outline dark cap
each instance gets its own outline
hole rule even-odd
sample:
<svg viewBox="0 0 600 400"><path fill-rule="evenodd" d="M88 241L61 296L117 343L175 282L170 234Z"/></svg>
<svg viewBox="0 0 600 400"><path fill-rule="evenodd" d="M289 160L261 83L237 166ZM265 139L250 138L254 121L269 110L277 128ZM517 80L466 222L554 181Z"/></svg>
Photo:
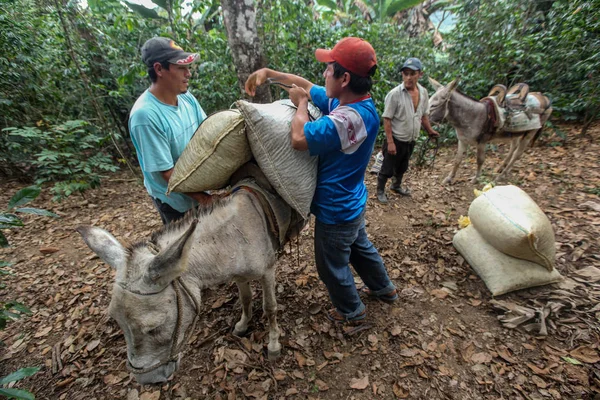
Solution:
<svg viewBox="0 0 600 400"><path fill-rule="evenodd" d="M316 59L321 62L336 62L346 69L362 77L367 77L372 68L377 64L376 54L370 43L362 39L355 37L346 37L338 42L331 50L323 49L317 49L315 53Z"/></svg>
<svg viewBox="0 0 600 400"><path fill-rule="evenodd" d="M141 50L142 56L142 60L148 67L152 67L157 62L166 62L179 65L188 65L198 60L199 56L197 53L190 53L186 52L171 39L163 37L154 37L145 42Z"/></svg>
<svg viewBox="0 0 600 400"><path fill-rule="evenodd" d="M417 71L421 71L423 70L421 61L417 58L408 58L405 62L401 69L402 70L406 68L408 68Z"/></svg>

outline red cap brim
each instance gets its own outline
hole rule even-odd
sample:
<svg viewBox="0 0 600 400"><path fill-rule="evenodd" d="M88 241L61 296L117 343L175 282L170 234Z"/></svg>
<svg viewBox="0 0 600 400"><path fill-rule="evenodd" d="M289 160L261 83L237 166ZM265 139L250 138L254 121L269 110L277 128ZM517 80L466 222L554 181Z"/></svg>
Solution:
<svg viewBox="0 0 600 400"><path fill-rule="evenodd" d="M315 51L315 55L316 59L320 62L327 63L333 62L335 61L331 55L332 51L333 50L322 49L318 49Z"/></svg>

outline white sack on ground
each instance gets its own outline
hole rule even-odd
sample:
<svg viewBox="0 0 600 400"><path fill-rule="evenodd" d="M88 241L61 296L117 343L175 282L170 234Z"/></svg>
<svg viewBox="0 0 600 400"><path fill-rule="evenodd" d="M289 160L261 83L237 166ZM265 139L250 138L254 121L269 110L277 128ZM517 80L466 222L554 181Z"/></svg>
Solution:
<svg viewBox="0 0 600 400"><path fill-rule="evenodd" d="M174 170L169 181L168 192L195 192L222 188L227 185L230 177L239 167L249 161L252 157L251 150L245 132L244 119L238 110L227 110L213 114L203 121L186 147L175 165Z"/></svg>
<svg viewBox="0 0 600 400"><path fill-rule="evenodd" d="M456 233L453 239L454 246L481 278L494 296L500 295L517 290L559 282L563 278L556 269L549 271L536 263L512 257L502 253L489 244L478 232L472 224Z"/></svg>
<svg viewBox="0 0 600 400"><path fill-rule="evenodd" d="M305 218L308 216L316 184L318 158L310 156L308 151L298 151L292 148L290 135L291 129L291 122L297 110L289 100L283 100L267 104L251 103L241 100L235 103L242 113L246 123L246 131L252 152L258 164L271 184L282 198L301 215ZM309 104L309 112L316 120L321 116L321 112L311 104Z"/></svg>
<svg viewBox="0 0 600 400"><path fill-rule="evenodd" d="M530 261L541 265L550 271L554 268L555 260L555 238L552 226L546 215L526 193L516 186L510 185L506 186L498 186L488 191L484 192L471 203L468 214L472 224L488 243L501 252L514 257Z"/></svg>

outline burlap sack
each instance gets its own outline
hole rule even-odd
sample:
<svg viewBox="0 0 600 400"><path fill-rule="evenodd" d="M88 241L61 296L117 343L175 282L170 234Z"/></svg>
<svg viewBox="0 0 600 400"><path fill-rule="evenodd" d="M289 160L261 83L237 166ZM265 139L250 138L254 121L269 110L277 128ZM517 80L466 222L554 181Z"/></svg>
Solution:
<svg viewBox="0 0 600 400"><path fill-rule="evenodd" d="M513 291L558 282L563 278L556 269L549 271L536 263L512 257L497 250L482 237L472 224L456 233L453 239L454 246L481 278L494 296L501 295Z"/></svg>
<svg viewBox="0 0 600 400"><path fill-rule="evenodd" d="M246 124L246 131L253 155L264 174L280 196L304 218L308 216L316 184L318 158L310 156L308 151L298 151L292 148L290 135L291 123L296 111L290 100L282 100L267 104L256 104L241 100L235 103L244 117ZM316 119L322 116L320 111L309 103L309 112Z"/></svg>
<svg viewBox="0 0 600 400"><path fill-rule="evenodd" d="M550 271L554 268L555 260L555 238L552 226L546 215L526 193L516 186L510 185L495 187L488 191L484 192L471 203L468 214L471 222L480 235L492 246L499 251L510 256L530 261L541 265Z"/></svg>
<svg viewBox="0 0 600 400"><path fill-rule="evenodd" d="M203 121L186 147L177 162L168 184L168 192L195 192L222 188L227 185L230 177L239 167L250 160L252 156L245 132L244 119L238 110L227 110L213 114Z"/></svg>

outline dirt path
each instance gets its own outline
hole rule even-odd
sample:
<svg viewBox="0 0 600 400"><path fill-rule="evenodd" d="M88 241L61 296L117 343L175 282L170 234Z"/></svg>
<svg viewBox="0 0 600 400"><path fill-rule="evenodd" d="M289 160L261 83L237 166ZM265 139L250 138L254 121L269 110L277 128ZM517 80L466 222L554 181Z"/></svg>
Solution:
<svg viewBox="0 0 600 400"><path fill-rule="evenodd" d="M0 335L6 346L0 349L0 377L24 366L43 366L40 372L19 385L33 391L39 399L273 399L499 399L594 399L600 397L600 360L598 351L600 332L600 277L512 293L499 298L511 304L541 308L551 300L566 305L560 313L548 316L548 336L502 326L488 289L451 245L459 215L465 215L474 196L467 177L474 172L474 155L469 158L455 185L446 188L439 184L450 166L452 151L441 150L434 170L413 170L408 178L414 194L410 199L390 194L391 202L384 207L374 201L375 176L366 176L370 195L367 214L369 236L379 250L394 281L401 292L399 304L391 305L366 300L369 329L355 332L332 327L321 311L330 307L327 295L313 265L312 228L304 232L299 243L289 245L279 262L277 288L283 349L282 358L272 365L265 358L265 327L258 311L253 319L250 336L240 339L229 333L240 311L235 286L227 285L206 290L201 324L186 351L179 371L167 385L140 387L125 369L125 342L117 324L106 316L113 277L112 270L96 258L73 229L82 223L104 227L121 240L135 242L158 228L161 222L142 186L125 174L106 179L100 189L53 204L47 188L33 205L59 213L61 220L27 216L25 228L6 234L14 247L0 250L0 259L12 262L15 275L3 278L2 300L15 299L29 306L34 314L10 324ZM537 146L524 155L510 181L528 192L550 218L556 233L557 267L565 277L578 278L577 272L587 267L600 268L600 213L590 208L600 203L600 126L591 129L592 139L576 137L576 127L564 127L570 137L565 147ZM21 184L1 183L0 204L4 205ZM488 173L506 151L503 147L489 155L486 165ZM254 308L261 309L261 293L255 289ZM243 365L230 362L235 356L245 360Z"/></svg>

